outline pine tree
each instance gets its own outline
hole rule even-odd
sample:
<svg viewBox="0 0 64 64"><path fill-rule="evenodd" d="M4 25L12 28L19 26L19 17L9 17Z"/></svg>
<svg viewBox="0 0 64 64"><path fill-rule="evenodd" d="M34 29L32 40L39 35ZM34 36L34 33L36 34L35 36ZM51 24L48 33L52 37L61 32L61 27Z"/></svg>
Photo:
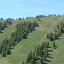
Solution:
<svg viewBox="0 0 64 64"><path fill-rule="evenodd" d="M44 61L46 61L47 55L48 54L44 53Z"/></svg>
<svg viewBox="0 0 64 64"><path fill-rule="evenodd" d="M2 22L0 22L0 34L2 31Z"/></svg>
<svg viewBox="0 0 64 64"><path fill-rule="evenodd" d="M54 50L56 46L55 43L56 42L53 42L53 46Z"/></svg>
<svg viewBox="0 0 64 64"><path fill-rule="evenodd" d="M15 39L16 37L14 31L11 35L10 44L12 46L16 45L15 44Z"/></svg>
<svg viewBox="0 0 64 64"><path fill-rule="evenodd" d="M47 47L46 50L46 54L48 58L48 56L49 52Z"/></svg>
<svg viewBox="0 0 64 64"><path fill-rule="evenodd" d="M8 27L7 26L6 22L4 22L4 28Z"/></svg>
<svg viewBox="0 0 64 64"><path fill-rule="evenodd" d="M7 51L8 56L10 53L11 55L10 44L10 40L8 40Z"/></svg>
<svg viewBox="0 0 64 64"><path fill-rule="evenodd" d="M35 52L33 52L33 57L31 61L31 64L36 64L36 59Z"/></svg>
<svg viewBox="0 0 64 64"><path fill-rule="evenodd" d="M29 55L28 53L27 60L26 59L27 63L30 63L30 59L31 60Z"/></svg>
<svg viewBox="0 0 64 64"><path fill-rule="evenodd" d="M5 57L6 57L7 53L6 55L7 52L7 48L6 50L7 46L6 48L7 45L5 41L6 40L3 40L2 51L2 56Z"/></svg>
<svg viewBox="0 0 64 64"><path fill-rule="evenodd" d="M51 41L55 40L54 34L52 33L50 33L49 38Z"/></svg>
<svg viewBox="0 0 64 64"><path fill-rule="evenodd" d="M0 55L2 52L2 42L0 45Z"/></svg>
<svg viewBox="0 0 64 64"><path fill-rule="evenodd" d="M44 60L43 57L41 57L40 62L42 64L44 64Z"/></svg>
<svg viewBox="0 0 64 64"><path fill-rule="evenodd" d="M49 42L47 42L47 48L49 48L50 44L49 46Z"/></svg>

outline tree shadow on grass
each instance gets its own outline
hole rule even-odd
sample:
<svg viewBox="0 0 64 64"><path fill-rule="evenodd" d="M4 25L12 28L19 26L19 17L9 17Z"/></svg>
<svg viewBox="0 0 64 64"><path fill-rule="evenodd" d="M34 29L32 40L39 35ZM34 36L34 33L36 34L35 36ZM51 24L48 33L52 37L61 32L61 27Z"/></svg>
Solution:
<svg viewBox="0 0 64 64"><path fill-rule="evenodd" d="M3 33L3 31L0 31L0 33Z"/></svg>
<svg viewBox="0 0 64 64"><path fill-rule="evenodd" d="M49 64L45 62L44 62L43 64Z"/></svg>
<svg viewBox="0 0 64 64"><path fill-rule="evenodd" d="M26 36L22 39L27 39L29 37L27 36Z"/></svg>
<svg viewBox="0 0 64 64"><path fill-rule="evenodd" d="M46 62L45 60L43 64L48 64L48 63L53 61L50 60L46 60Z"/></svg>
<svg viewBox="0 0 64 64"><path fill-rule="evenodd" d="M53 55L49 53L48 56L51 55Z"/></svg>
<svg viewBox="0 0 64 64"><path fill-rule="evenodd" d="M10 52L6 55L10 55L11 54L11 50Z"/></svg>
<svg viewBox="0 0 64 64"><path fill-rule="evenodd" d="M60 39L60 37L57 37L56 40Z"/></svg>
<svg viewBox="0 0 64 64"><path fill-rule="evenodd" d="M10 49L14 49L14 45L13 47L10 47Z"/></svg>
<svg viewBox="0 0 64 64"><path fill-rule="evenodd" d="M55 46L54 49L58 48L58 46Z"/></svg>
<svg viewBox="0 0 64 64"><path fill-rule="evenodd" d="M46 62L53 62L50 60L46 60Z"/></svg>
<svg viewBox="0 0 64 64"><path fill-rule="evenodd" d="M53 50L48 50L49 52L53 52Z"/></svg>
<svg viewBox="0 0 64 64"><path fill-rule="evenodd" d="M48 58L52 58L53 60L53 57L49 55L48 54Z"/></svg>
<svg viewBox="0 0 64 64"><path fill-rule="evenodd" d="M48 48L52 48L50 45Z"/></svg>

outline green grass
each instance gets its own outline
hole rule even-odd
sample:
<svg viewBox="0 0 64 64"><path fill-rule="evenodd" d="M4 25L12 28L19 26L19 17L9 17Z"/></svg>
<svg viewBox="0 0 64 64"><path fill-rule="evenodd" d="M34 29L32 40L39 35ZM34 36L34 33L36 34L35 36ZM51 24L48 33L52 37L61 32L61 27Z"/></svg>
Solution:
<svg viewBox="0 0 64 64"><path fill-rule="evenodd" d="M38 21L39 24L39 27L36 30L29 34L27 39L23 39L22 41L20 41L20 43L17 44L14 48L14 49L11 50L12 53L5 58L2 58L0 59L0 63L3 64L4 61L6 64L21 64L23 60L24 61L25 60L27 55L31 50L34 50L34 48L36 45L41 44L43 41L48 40L46 39L46 35L48 32L52 31L55 25L59 22L64 19L62 17L56 17L54 16L54 17L43 17L43 18L41 18L41 21ZM6 28L6 30L4 31L4 33L0 34L0 39L2 40L2 38L3 38L7 36L9 38L10 35L11 35L11 33L15 30L15 25L17 24L17 22L14 23L12 26L9 27L9 28ZM31 18L31 19L26 19L26 21L32 21L37 19L33 19ZM60 42L59 45L60 45ZM60 52L61 52L61 49ZM1 38L1 37L3 37Z"/></svg>

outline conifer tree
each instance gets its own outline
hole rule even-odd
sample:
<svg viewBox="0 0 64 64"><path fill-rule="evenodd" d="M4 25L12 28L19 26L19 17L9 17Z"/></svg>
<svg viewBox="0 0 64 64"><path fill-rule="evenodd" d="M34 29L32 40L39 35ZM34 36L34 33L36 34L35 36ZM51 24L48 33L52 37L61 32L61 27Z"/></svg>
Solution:
<svg viewBox="0 0 64 64"><path fill-rule="evenodd" d="M43 57L41 57L40 62L42 64L44 64L44 60Z"/></svg>
<svg viewBox="0 0 64 64"><path fill-rule="evenodd" d="M2 42L0 45L0 55L2 52Z"/></svg>
<svg viewBox="0 0 64 64"><path fill-rule="evenodd" d="M7 43L8 45L7 36L4 41L3 39L2 51L3 58L4 57L6 57L7 53Z"/></svg>
<svg viewBox="0 0 64 64"><path fill-rule="evenodd" d="M56 46L55 43L56 42L53 42L53 46L54 50Z"/></svg>

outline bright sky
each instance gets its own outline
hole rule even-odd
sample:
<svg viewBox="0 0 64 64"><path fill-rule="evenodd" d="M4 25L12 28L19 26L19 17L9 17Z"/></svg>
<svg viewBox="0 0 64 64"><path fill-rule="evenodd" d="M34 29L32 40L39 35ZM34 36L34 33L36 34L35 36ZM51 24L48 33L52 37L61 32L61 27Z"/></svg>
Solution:
<svg viewBox="0 0 64 64"><path fill-rule="evenodd" d="M0 17L7 18L11 17L14 18L18 17L16 18L21 17L27 17L32 16L39 15L43 14L41 15L54 14L64 14L64 0L0 0Z"/></svg>

